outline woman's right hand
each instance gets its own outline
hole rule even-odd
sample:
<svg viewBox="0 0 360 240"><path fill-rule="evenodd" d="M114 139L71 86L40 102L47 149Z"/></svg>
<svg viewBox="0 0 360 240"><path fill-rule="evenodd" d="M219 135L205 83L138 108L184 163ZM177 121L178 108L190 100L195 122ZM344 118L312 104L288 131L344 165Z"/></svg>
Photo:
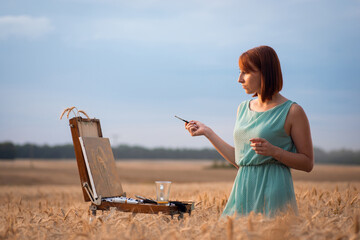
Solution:
<svg viewBox="0 0 360 240"><path fill-rule="evenodd" d="M206 125L198 121L192 120L188 123L185 123L185 127L189 132L191 136L196 136L207 135L205 134L208 128Z"/></svg>

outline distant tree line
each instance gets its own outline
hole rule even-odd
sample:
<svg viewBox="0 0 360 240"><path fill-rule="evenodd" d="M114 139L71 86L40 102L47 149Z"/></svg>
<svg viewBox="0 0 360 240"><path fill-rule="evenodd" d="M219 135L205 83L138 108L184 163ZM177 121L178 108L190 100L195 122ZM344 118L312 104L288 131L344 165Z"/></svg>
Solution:
<svg viewBox="0 0 360 240"><path fill-rule="evenodd" d="M120 146L113 148L113 152L116 159L122 159L120 158L127 159L222 159L222 156L216 151L212 149L204 148L206 149L183 149L161 148L153 148L151 149L139 146L120 145Z"/></svg>
<svg viewBox="0 0 360 240"><path fill-rule="evenodd" d="M221 155L214 149L204 148L206 149L192 149L156 148L149 148L138 146L120 145L116 147L113 147L113 151L115 159L176 159L180 160L183 159L211 159L213 160L222 159ZM30 158L43 159L74 159L75 157L74 149L72 144L58 145L52 146L46 145L26 144L20 145L9 142L2 142L0 145L0 159ZM360 164L360 151L344 150L338 150L326 152L319 148L315 148L314 151L316 163L347 164Z"/></svg>
<svg viewBox="0 0 360 240"><path fill-rule="evenodd" d="M149 148L138 146L121 145L112 148L115 159L222 159L221 155L212 149L182 149L160 148ZM53 146L45 145L40 146L33 144L29 144L17 145L10 142L0 143L0 159L30 158L45 159L71 159L75 158L74 148L72 144L58 145Z"/></svg>

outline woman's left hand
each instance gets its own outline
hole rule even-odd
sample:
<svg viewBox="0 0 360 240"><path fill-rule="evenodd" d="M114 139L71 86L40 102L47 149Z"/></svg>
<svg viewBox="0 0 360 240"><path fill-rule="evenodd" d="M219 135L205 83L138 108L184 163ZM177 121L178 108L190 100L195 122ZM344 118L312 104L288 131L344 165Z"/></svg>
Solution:
<svg viewBox="0 0 360 240"><path fill-rule="evenodd" d="M250 140L251 144L250 145L254 151L258 154L266 156L273 156L275 152L277 147L268 142L266 139L262 138L253 138L251 139Z"/></svg>

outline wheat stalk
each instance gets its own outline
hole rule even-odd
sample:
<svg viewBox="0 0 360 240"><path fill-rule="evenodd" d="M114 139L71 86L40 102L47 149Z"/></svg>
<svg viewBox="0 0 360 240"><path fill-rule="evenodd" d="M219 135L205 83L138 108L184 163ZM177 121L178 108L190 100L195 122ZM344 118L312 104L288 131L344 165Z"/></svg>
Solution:
<svg viewBox="0 0 360 240"><path fill-rule="evenodd" d="M64 109L60 116L60 120L61 120L64 114L68 111L69 111L69 108L65 108L67 109Z"/></svg>
<svg viewBox="0 0 360 240"><path fill-rule="evenodd" d="M359 215L356 215L354 221L353 225L354 233L357 234L359 233L360 224L359 221Z"/></svg>
<svg viewBox="0 0 360 240"><path fill-rule="evenodd" d="M82 110L78 110L78 113L82 113L84 115L89 119L91 118L86 114L86 112Z"/></svg>
<svg viewBox="0 0 360 240"><path fill-rule="evenodd" d="M70 108L69 107L68 115L67 113L67 118L69 118L70 113L73 112L76 117L76 113L72 110L77 108L74 106Z"/></svg>
<svg viewBox="0 0 360 240"><path fill-rule="evenodd" d="M232 240L233 238L233 219L231 217L227 216L227 238L228 240Z"/></svg>
<svg viewBox="0 0 360 240"><path fill-rule="evenodd" d="M353 205L356 201L358 198L356 195L352 200L351 199L350 205Z"/></svg>

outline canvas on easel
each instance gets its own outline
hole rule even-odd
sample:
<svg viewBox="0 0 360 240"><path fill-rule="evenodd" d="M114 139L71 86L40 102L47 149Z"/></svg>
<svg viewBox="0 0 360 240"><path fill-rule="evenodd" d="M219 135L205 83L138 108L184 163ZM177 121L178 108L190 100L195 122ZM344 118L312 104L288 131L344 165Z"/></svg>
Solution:
<svg viewBox="0 0 360 240"><path fill-rule="evenodd" d="M120 196L124 193L122 187L117 171L114 158L109 139L108 138L88 137L81 137L79 138L82 150L92 189L95 198L98 198L98 196L105 197L111 197Z"/></svg>

